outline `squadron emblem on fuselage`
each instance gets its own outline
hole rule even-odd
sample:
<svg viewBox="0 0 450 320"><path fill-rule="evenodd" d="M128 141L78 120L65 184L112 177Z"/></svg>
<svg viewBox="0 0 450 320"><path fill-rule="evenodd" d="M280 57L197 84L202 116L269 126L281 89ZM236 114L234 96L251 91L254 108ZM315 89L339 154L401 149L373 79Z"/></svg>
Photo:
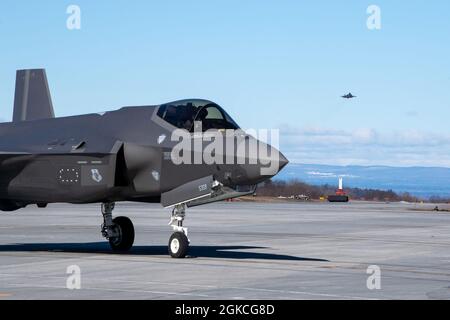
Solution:
<svg viewBox="0 0 450 320"><path fill-rule="evenodd" d="M92 169L91 171L92 175L92 178L95 182L100 183L103 179L103 178L98 169Z"/></svg>

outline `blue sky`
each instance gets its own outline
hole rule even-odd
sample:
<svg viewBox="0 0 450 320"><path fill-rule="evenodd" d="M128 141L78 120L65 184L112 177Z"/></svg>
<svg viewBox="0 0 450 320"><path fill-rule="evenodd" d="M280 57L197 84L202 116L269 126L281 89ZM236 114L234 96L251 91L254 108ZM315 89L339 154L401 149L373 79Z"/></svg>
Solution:
<svg viewBox="0 0 450 320"><path fill-rule="evenodd" d="M281 147L291 161L303 163L381 165L410 166L414 165L450 167L450 130L448 124L450 112L450 1L438 1L233 1L80 1L47 1L1 0L0 5L0 117L5 121L11 119L16 69L46 67L57 117L115 109L125 105L157 104L183 98L197 97L211 99L222 105L243 128L281 128ZM375 31L366 29L367 7L376 3L381 9L382 29ZM66 25L66 9L71 3L81 7L81 30L67 30ZM350 91L359 97L346 102L339 96Z"/></svg>

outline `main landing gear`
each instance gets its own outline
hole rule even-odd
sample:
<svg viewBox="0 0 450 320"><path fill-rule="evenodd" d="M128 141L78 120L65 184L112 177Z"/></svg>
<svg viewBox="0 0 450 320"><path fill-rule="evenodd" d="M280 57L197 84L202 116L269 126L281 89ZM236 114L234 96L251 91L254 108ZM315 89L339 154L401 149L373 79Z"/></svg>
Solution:
<svg viewBox="0 0 450 320"><path fill-rule="evenodd" d="M131 249L134 243L135 233L133 224L129 218L125 217L117 217L113 219L112 215L115 205L114 203L103 203L102 206L103 223L101 232L104 237L109 240L110 245L113 251L121 252L125 252Z"/></svg>
<svg viewBox="0 0 450 320"><path fill-rule="evenodd" d="M168 249L170 254L172 258L185 258L188 252L189 246L189 240L187 236L188 232L188 229L183 227L183 224L185 217L186 204L181 204L174 207L169 224L172 228L174 232L171 237L169 241Z"/></svg>
<svg viewBox="0 0 450 320"><path fill-rule="evenodd" d="M102 208L103 222L101 231L103 236L108 240L113 251L120 252L125 252L131 249L134 243L135 233L133 224L129 218L125 217L117 217L113 219L112 213L116 204L112 203L103 203ZM174 232L170 238L168 246L169 255L173 258L185 258L189 248L188 229L182 226L185 218L186 204L181 204L174 207L169 224L172 228Z"/></svg>

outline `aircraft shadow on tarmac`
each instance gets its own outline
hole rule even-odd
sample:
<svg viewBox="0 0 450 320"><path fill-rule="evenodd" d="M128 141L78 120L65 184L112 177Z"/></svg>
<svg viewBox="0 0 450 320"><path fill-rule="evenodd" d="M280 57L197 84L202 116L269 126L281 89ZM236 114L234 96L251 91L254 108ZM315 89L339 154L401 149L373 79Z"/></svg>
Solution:
<svg viewBox="0 0 450 320"><path fill-rule="evenodd" d="M167 255L167 246L134 246L128 253L116 253L112 252L109 246L106 242L96 242L94 243L48 243L20 244L0 245L0 252L53 252L76 253L101 254L143 255L153 256L162 255ZM300 257L279 254L243 251L237 250L268 249L264 247L248 246L191 246L189 250L189 258L211 258L234 259L249 259L272 260L303 261L328 262L328 260L323 259Z"/></svg>

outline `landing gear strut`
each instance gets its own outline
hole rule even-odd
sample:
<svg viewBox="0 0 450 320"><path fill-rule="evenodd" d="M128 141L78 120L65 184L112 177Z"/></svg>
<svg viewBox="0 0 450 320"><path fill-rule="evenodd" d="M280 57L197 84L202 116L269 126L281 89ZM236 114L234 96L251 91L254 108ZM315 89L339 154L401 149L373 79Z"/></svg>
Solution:
<svg viewBox="0 0 450 320"><path fill-rule="evenodd" d="M183 224L185 217L186 204L181 204L174 207L169 224L173 229L174 232L171 237L169 241L168 249L170 254L172 258L185 258L187 254L189 247L189 240L187 236L188 232L187 228L183 227Z"/></svg>
<svg viewBox="0 0 450 320"><path fill-rule="evenodd" d="M103 223L101 231L103 236L108 239L111 247L113 251L120 251L122 252L130 250L133 245L135 236L134 228L133 224L129 218L125 217L117 217L113 219L112 215L115 205L114 203L103 203L102 206Z"/></svg>

